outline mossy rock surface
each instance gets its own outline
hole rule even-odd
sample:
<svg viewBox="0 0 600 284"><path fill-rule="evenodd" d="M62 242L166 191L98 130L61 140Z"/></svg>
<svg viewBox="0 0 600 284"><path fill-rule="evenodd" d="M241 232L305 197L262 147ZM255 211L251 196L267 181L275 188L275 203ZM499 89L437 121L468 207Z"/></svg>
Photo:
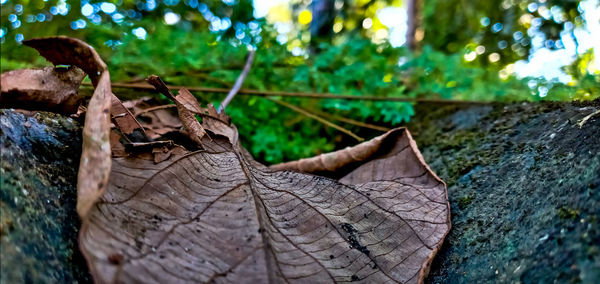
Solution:
<svg viewBox="0 0 600 284"><path fill-rule="evenodd" d="M433 264L427 283L473 283L490 282L513 283L595 283L600 273L600 117L591 118L581 129L576 125L577 120L600 108L600 101L584 103L500 104L468 107L425 105L417 107L417 115L408 126L427 161L436 173L447 182L452 211L452 229ZM0 141L2 145L0 223L2 283L39 282L91 282L85 263L77 248L77 231L80 224L75 210L77 170L81 147L79 122L56 114L40 113L31 116L4 109L0 114Z"/></svg>
<svg viewBox="0 0 600 284"><path fill-rule="evenodd" d="M0 283L59 283L90 282L90 278L85 262L78 249L77 238L80 222L75 211L77 171L81 150L81 128L78 122L66 117L52 113L24 114L10 110L0 110L0 148L1 152L0 173L0 240L1 247Z"/></svg>
<svg viewBox="0 0 600 284"><path fill-rule="evenodd" d="M463 107L431 105L417 107L417 115L408 126L427 162L447 184L452 213L452 228L440 253L434 261L427 283L599 283L600 273L600 116L593 117L580 128L576 125L578 120L600 108L600 101L586 103L530 103Z"/></svg>

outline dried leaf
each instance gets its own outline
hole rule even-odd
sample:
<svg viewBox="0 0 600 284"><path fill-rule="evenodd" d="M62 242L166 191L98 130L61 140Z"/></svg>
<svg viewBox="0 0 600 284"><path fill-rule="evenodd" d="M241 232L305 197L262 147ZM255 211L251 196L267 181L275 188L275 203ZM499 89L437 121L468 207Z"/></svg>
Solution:
<svg viewBox="0 0 600 284"><path fill-rule="evenodd" d="M61 36L51 37L32 39L23 41L24 45L34 48L45 58L56 65L74 65L82 69L88 74L94 86L98 85L100 81L102 73L108 69L106 65L94 49L93 47L78 39Z"/></svg>
<svg viewBox="0 0 600 284"><path fill-rule="evenodd" d="M175 100L179 102L182 105L188 110L191 112L196 113L205 113L207 110L201 107L199 103L192 94L188 90L184 88L184 89L180 90L178 95L176 97L175 95ZM184 91L182 93L182 90L186 90Z"/></svg>
<svg viewBox="0 0 600 284"><path fill-rule="evenodd" d="M215 134L220 135L227 137L232 145L237 145L238 141L238 132L236 127L230 123L230 117L225 114L225 110L218 114L213 104L209 104L207 107L207 111L204 116L202 123L202 126L206 129Z"/></svg>
<svg viewBox="0 0 600 284"><path fill-rule="evenodd" d="M375 168L368 170L368 174L364 177L353 175L348 175L339 181L346 183L355 183L359 180L364 179L371 179L370 174L380 175L385 174L387 179L391 178L386 170L387 165L381 162L382 157L394 152L397 146L395 144L400 136L406 136L411 146L418 155L414 156L419 160L414 163L421 163L429 169L419 152L416 144L407 130L401 128L389 131L384 134L352 147L337 151L323 154L313 157L274 165L270 168L277 170L291 170L308 173L317 174L334 178L340 178L356 168L360 165L375 159L380 159L379 163L375 163L381 168ZM390 162L394 165L403 165L402 160ZM399 169L391 167L395 170Z"/></svg>
<svg viewBox="0 0 600 284"><path fill-rule="evenodd" d="M189 137L195 142L202 145L202 139L206 133L204 129L200 123L196 118L193 112L187 109L186 105L175 97L175 105L176 103L180 119ZM179 90L179 96L194 96L186 89L184 88Z"/></svg>
<svg viewBox="0 0 600 284"><path fill-rule="evenodd" d="M110 138L109 108L117 101L122 115L134 118L113 95L106 66L91 47L78 40L59 37L28 42L55 63L74 64L88 72L98 71L91 76L96 89L86 113L83 151L78 180L78 212L82 218L80 247L97 282L137 282L160 283L187 282L314 283L347 281L421 283L427 274L431 263L450 227L450 214L445 185L426 165L407 129L395 129L373 140L342 151L277 167L323 174L327 177L285 170L276 170L257 163L239 144L236 129L225 114L217 114L213 106L201 111L204 127L215 136L209 137L189 109L193 96L183 89L179 100L167 91L176 103L180 118L190 137L203 146L203 150L192 152L169 142L130 143L124 148L115 130ZM114 158L111 166L109 139L113 142L113 153L121 152L128 155ZM127 134L133 128L121 127L121 132Z"/></svg>
<svg viewBox="0 0 600 284"><path fill-rule="evenodd" d="M74 65L84 70L88 74L93 84L97 89L104 72L108 72L107 66L96 52L93 47L78 39L61 36L52 37L32 39L23 41L24 45L34 48L45 58L56 65ZM110 91L110 78L108 78L111 105L110 112L115 123L123 133L127 135L128 139L134 141L146 141L147 139L142 127L128 110L122 106L120 100Z"/></svg>
<svg viewBox="0 0 600 284"><path fill-rule="evenodd" d="M189 90L182 88L177 96L175 96L175 100L189 111L203 117L201 127L202 125L203 130L208 129L215 134L224 135L222 136L228 137L234 146L237 142L237 130L230 123L230 118L224 112L218 113L213 104L209 104L206 109L201 107L201 106L193 95Z"/></svg>
<svg viewBox="0 0 600 284"><path fill-rule="evenodd" d="M61 68L48 67L41 69L26 69L9 71L1 75L1 86L0 103L3 107L50 111L68 114L76 113L81 103L82 99L78 94L78 90L81 82L86 75L82 70L76 67L66 68Z"/></svg>
<svg viewBox="0 0 600 284"><path fill-rule="evenodd" d="M130 141L146 141L148 140L145 132L143 128L137 120L135 119L130 111L122 105L121 101L113 94L111 92L111 113L112 119L122 133L126 134Z"/></svg>
<svg viewBox="0 0 600 284"><path fill-rule="evenodd" d="M182 125L176 113L174 113L175 108L171 109L167 108L156 108L160 107L155 99L147 98L144 98L123 102L123 105L131 111L139 120L140 125L145 129L146 134L152 141L160 138L164 135L171 132L178 132Z"/></svg>
<svg viewBox="0 0 600 284"><path fill-rule="evenodd" d="M82 219L86 218L90 209L102 195L107 186L109 174L111 167L110 126L110 117L109 117L111 102L110 77L108 71L104 71L99 79L87 109L83 131L83 140L82 151L78 175L77 211Z"/></svg>
<svg viewBox="0 0 600 284"><path fill-rule="evenodd" d="M114 96L111 91L110 76L105 64L93 48L81 40L61 36L28 40L23 42L26 45L34 48L49 61L56 65L74 65L84 70L92 80L95 89L87 109L83 131L83 141L82 152L78 177L78 192L77 211L82 219L86 218L90 209L101 196L106 188L111 166L110 121L111 105L114 105Z"/></svg>
<svg viewBox="0 0 600 284"><path fill-rule="evenodd" d="M414 143L405 129L396 129L380 138L370 156L362 158L363 162L354 163L342 183L329 178L290 171L275 171L250 160L243 149L226 139L203 140L204 151L172 154L167 160L155 163L151 152L115 159L107 191L98 204L91 210L89 219L84 221L80 236L80 246L87 259L95 280L102 283L123 282L161 283L184 282L280 283L287 282L314 283L351 281L421 283L428 272L430 263L449 229L449 209L444 183L424 164Z"/></svg>
<svg viewBox="0 0 600 284"><path fill-rule="evenodd" d="M122 157L127 156L127 152L122 142L121 141L121 135L114 129L113 128L110 132L110 143L112 151L112 156L115 157Z"/></svg>
<svg viewBox="0 0 600 284"><path fill-rule="evenodd" d="M188 103L192 100L196 101L192 94L188 90L184 88L179 91L180 92L179 99L172 94L164 82L157 75L151 75L146 80L160 92L172 100L176 105L179 117L188 137L200 146L202 143L202 139L206 133L204 129L195 116L193 112L188 109L188 107L196 108Z"/></svg>

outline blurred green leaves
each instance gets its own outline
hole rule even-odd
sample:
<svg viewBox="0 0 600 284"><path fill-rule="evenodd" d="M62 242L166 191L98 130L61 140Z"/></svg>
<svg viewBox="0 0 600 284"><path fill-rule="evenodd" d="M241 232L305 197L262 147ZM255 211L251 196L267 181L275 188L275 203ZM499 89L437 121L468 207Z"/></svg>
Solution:
<svg viewBox="0 0 600 284"><path fill-rule="evenodd" d="M440 10L439 18L429 19L440 29L433 32L426 31L425 45L416 54L404 48L392 48L387 42L376 44L360 33L348 33L330 43L322 42L318 47L319 53L304 52L294 55L287 46L278 43L276 29L260 20L252 19L250 1L240 1L228 6L219 1L201 3L189 1L172 5L163 3L154 10L136 8L139 2L125 1L118 6L119 11L135 10L127 21L118 24L107 14L98 13L102 19L97 25L88 19L86 28L73 30L70 25L82 17L79 12L66 15L54 15L53 21L24 23L19 29L10 28L7 21L18 1L2 5L2 27L9 32L2 45L2 71L46 64L37 54L14 41L15 33L22 33L25 38L63 34L80 38L95 46L109 66L113 82L140 81L152 74L160 75L168 84L228 88L233 84L243 67L250 43L257 49L256 59L242 88L261 90L411 98L444 99L483 101L522 101L591 99L600 95L600 76L587 71L594 56L591 52L582 56L564 70L574 78L572 85L566 85L541 79L518 79L509 75L500 77L497 67L465 62L463 46L472 40L473 35L464 26L444 27L442 18L464 13L469 25L481 25L479 17L492 8L489 4L473 15L453 9ZM257 159L271 163L311 156L355 143L355 139L264 98L239 94L227 109L238 129L243 143ZM307 110L393 128L408 121L414 114L413 104L404 102L368 101L329 99L310 99L274 97ZM234 28L210 32L213 23L207 21L208 10L222 21L228 19L241 30L253 38L247 42L235 36ZM61 1L49 0L26 6L21 18L44 11ZM224 94L196 93L202 103L219 103ZM343 123L344 127L368 139L379 133ZM174 25L165 25L163 17L168 10L179 14L182 20ZM124 99L148 94L131 90L115 88L114 92ZM138 27L147 32L144 41L131 32ZM82 9L78 4L70 8L76 11ZM288 42L302 39L300 33L297 38L290 38ZM426 38L437 33L441 34L439 38ZM465 34L456 34L448 28ZM458 49L450 48L453 43Z"/></svg>

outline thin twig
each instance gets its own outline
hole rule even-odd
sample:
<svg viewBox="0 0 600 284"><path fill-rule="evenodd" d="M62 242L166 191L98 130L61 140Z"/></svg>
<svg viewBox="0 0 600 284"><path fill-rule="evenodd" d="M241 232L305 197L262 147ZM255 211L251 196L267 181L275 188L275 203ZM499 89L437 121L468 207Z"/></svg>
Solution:
<svg viewBox="0 0 600 284"><path fill-rule="evenodd" d="M166 105L161 105L144 109L136 113L135 112L135 116L137 116L150 112L161 109L172 108L177 106L174 104L168 104Z"/></svg>
<svg viewBox="0 0 600 284"><path fill-rule="evenodd" d="M392 129L385 127L377 125L366 123L351 119L335 115L328 114L320 112L318 114L322 116L327 117L330 119L338 121L356 126L371 129L380 131L385 132L386 132Z"/></svg>
<svg viewBox="0 0 600 284"><path fill-rule="evenodd" d="M374 101L410 102L421 103L438 103L445 104L449 103L456 104L489 104L493 102L443 99L409 98L376 96L370 95L350 95L326 93L285 92L283 91L264 91L252 89L241 89L237 92L241 95L246 95L266 97L274 96L319 99L336 99L351 100ZM217 93L229 93L231 89L199 86L184 86L172 85L167 88L174 90L185 88L191 91ZM127 88L149 90L156 90L152 86L145 84L112 83L112 88ZM92 85L88 82L83 82L82 85Z"/></svg>
<svg viewBox="0 0 600 284"><path fill-rule="evenodd" d="M331 122L319 116L298 107L279 100L275 100L267 97L266 99L288 108L294 111L306 116L314 119L324 124L342 132L354 138L360 142L364 141L364 138L362 138L352 132L351 131Z"/></svg>
<svg viewBox="0 0 600 284"><path fill-rule="evenodd" d="M231 89L226 97L220 105L219 110L218 108L218 113L221 113L231 101L241 88L241 87L251 68L251 66L253 62L255 54L255 50L250 50L246 63L242 71L242 72L237 79L232 89Z"/></svg>
<svg viewBox="0 0 600 284"><path fill-rule="evenodd" d="M591 118L596 115L600 114L600 110L598 110L596 111L591 113L583 118L577 122L577 126L581 129L586 122Z"/></svg>

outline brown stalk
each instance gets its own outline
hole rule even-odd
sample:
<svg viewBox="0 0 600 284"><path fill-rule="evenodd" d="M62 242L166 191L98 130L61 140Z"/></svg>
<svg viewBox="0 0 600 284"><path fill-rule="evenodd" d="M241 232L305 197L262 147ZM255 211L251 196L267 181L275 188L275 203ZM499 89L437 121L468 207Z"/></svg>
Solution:
<svg viewBox="0 0 600 284"><path fill-rule="evenodd" d="M345 123L356 126L375 130L385 132L386 132L392 129L385 127L377 125L366 123L351 119L335 115L328 114L320 112L318 114L327 118Z"/></svg>
<svg viewBox="0 0 600 284"><path fill-rule="evenodd" d="M360 137L349 130L344 128L325 119L308 111L288 103L279 100L275 100L267 97L266 99L273 102L290 109L301 114L314 119L326 125L342 132L352 137L360 142L364 141L364 138Z"/></svg>
<svg viewBox="0 0 600 284"><path fill-rule="evenodd" d="M290 92L280 91L264 91L252 89L241 89L237 92L241 95L246 95L266 97L275 96L304 98L311 99L334 99L353 100L376 101L408 102L421 103L440 103L444 104L448 103L457 104L488 104L491 102L479 101L472 101L445 99L408 98L394 97L387 97L368 95L352 95L325 93ZM229 93L231 89L223 88L219 88L200 86L188 86L172 85L167 88L174 90L185 88L191 91L200 92L225 93ZM127 88L147 90L155 90L151 85L136 83L132 84L126 83L113 83L111 87L118 88ZM83 82L82 85L91 85L87 82Z"/></svg>

